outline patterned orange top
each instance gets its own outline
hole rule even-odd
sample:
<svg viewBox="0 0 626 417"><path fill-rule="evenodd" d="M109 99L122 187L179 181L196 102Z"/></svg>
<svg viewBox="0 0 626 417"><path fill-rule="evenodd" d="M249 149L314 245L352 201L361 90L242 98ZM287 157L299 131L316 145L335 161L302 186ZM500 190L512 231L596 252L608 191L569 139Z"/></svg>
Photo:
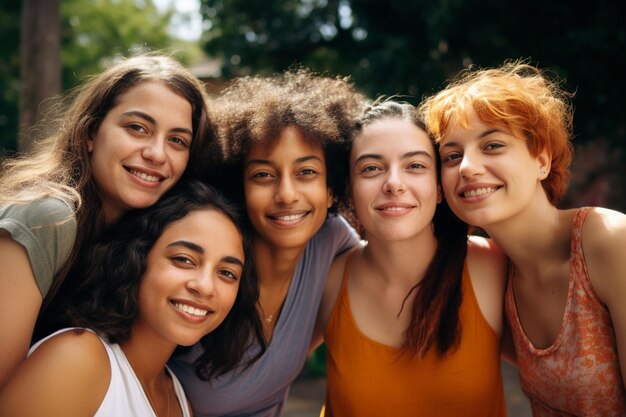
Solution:
<svg viewBox="0 0 626 417"><path fill-rule="evenodd" d="M554 343L546 349L536 349L524 332L517 314L511 280L509 281L506 293L505 308L512 332L515 345L522 389L530 399L534 417L555 416L626 416L626 396L622 380L616 346L616 340L608 310L602 303L591 286L582 247L581 232L585 217L591 208L587 207L578 210L574 217L570 259L570 271L568 297L560 331Z"/></svg>
<svg viewBox="0 0 626 417"><path fill-rule="evenodd" d="M435 349L430 349L423 359L407 353L401 354L401 349L385 345L373 340L362 334L354 321L346 288L350 259L347 259L342 287L325 331L327 350L328 381L326 407L321 414L330 417L383 417L420 416L430 417L473 416L505 416L506 412L500 366L500 340L481 313L473 291L467 267L464 269L462 281L463 298L459 313L462 330L460 345L457 350L450 351L442 358L438 357Z"/></svg>

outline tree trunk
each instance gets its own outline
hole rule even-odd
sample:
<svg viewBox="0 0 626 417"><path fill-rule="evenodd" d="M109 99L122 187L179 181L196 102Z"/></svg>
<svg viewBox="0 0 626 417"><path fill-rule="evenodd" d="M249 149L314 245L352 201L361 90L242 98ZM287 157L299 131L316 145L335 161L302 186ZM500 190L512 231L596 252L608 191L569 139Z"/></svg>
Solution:
<svg viewBox="0 0 626 417"><path fill-rule="evenodd" d="M20 67L21 74L19 132L18 146L20 151L26 152L31 148L33 139L31 129L38 123L49 108L50 98L57 95L61 92L60 20L60 0L23 0L22 9L22 16L20 54L21 58Z"/></svg>

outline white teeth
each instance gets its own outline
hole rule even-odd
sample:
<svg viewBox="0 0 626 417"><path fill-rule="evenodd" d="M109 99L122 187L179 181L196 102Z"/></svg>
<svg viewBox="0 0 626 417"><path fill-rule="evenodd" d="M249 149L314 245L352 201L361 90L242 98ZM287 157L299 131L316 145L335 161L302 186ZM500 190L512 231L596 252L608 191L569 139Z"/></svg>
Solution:
<svg viewBox="0 0 626 417"><path fill-rule="evenodd" d="M405 207L386 207L388 208L383 208L382 211L402 211L406 209Z"/></svg>
<svg viewBox="0 0 626 417"><path fill-rule="evenodd" d="M302 214L298 214L283 216L278 216L274 217L278 220L283 221L294 221L299 219L305 216L307 214L305 213L300 213Z"/></svg>
<svg viewBox="0 0 626 417"><path fill-rule="evenodd" d="M135 176L144 180L152 182L157 182L160 180L159 177L149 175L141 172L134 169L130 169L130 173Z"/></svg>
<svg viewBox="0 0 626 417"><path fill-rule="evenodd" d="M480 196L494 192L498 188L494 187L485 187L483 188L476 189L468 191L467 191L463 193L464 197L475 197Z"/></svg>
<svg viewBox="0 0 626 417"><path fill-rule="evenodd" d="M179 303L175 302L177 303L173 303L176 308L186 313L196 316L203 317L207 315L209 311L200 309L185 304Z"/></svg>

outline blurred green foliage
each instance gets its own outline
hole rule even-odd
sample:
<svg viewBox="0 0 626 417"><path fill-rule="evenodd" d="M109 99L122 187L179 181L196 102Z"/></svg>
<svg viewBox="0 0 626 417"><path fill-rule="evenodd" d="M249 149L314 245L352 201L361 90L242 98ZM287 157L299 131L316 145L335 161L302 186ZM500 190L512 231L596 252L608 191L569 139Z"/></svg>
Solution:
<svg viewBox="0 0 626 417"><path fill-rule="evenodd" d="M597 158L598 169L612 163L609 173L613 182L624 178L624 155L626 128L622 99L626 93L626 78L620 74L626 66L626 3L618 1L573 2L569 0L528 0L520 2L451 0L432 1L428 0L201 0L206 29L203 40L207 53L223 58L223 72L226 76L281 71L295 64L301 64L319 71L352 76L356 84L370 96L400 94L413 103L438 90L461 69L471 64L486 67L499 65L507 59L523 58L540 67L549 69L565 81L566 90L575 92L575 144L582 146L599 138L608 141L610 151L621 156L616 160L610 156ZM601 203L622 209L626 209L626 195L622 192L595 199ZM578 183L589 184L596 179L578 178Z"/></svg>
<svg viewBox="0 0 626 417"><path fill-rule="evenodd" d="M3 0L0 4L0 124L0 149L15 151L17 144L16 137L17 133L19 105L19 70L20 60L19 56L20 20L21 0Z"/></svg>
<svg viewBox="0 0 626 417"><path fill-rule="evenodd" d="M157 9L152 0L61 0L61 23L62 85L65 91L83 82L87 77L99 73L110 58L120 55L126 56L143 51L163 51L174 54L182 63L189 63L192 52L184 42L172 38L168 31L174 11L172 9L162 12ZM20 0L3 0L0 5L0 87L2 96L0 100L0 148L4 153L16 150L16 137L18 129L19 75L19 51L21 4Z"/></svg>

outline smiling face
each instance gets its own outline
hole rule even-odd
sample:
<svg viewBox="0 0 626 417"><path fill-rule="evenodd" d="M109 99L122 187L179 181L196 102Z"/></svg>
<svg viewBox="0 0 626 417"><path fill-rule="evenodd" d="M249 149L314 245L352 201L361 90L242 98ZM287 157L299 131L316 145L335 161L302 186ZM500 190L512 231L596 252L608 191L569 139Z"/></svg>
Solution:
<svg viewBox="0 0 626 417"><path fill-rule="evenodd" d="M326 184L326 172L325 159L322 147L308 144L297 128L287 126L281 133L271 150L264 144L254 144L246 155L244 162L244 191L248 215L255 231L255 239L275 249L303 248L311 238L321 227L332 204L332 195Z"/></svg>
<svg viewBox="0 0 626 417"><path fill-rule="evenodd" d="M458 124L450 126L440 143L440 154L442 161L442 184L447 201L456 215L469 224L485 228L493 224L516 216L539 198L546 196L541 183L549 171L549 159L544 151L536 157L532 157L526 145L525 141L515 136L503 126L488 126L472 113L468 120L468 129Z"/></svg>
<svg viewBox="0 0 626 417"><path fill-rule="evenodd" d="M230 219L222 213L211 209L193 211L167 227L151 249L146 260L147 267L139 287L139 313L133 325L133 335L147 335L153 340L162 340L167 344L188 346L197 342L200 338L214 330L225 318L235 301L243 269L244 255L241 235Z"/></svg>
<svg viewBox="0 0 626 417"><path fill-rule="evenodd" d="M390 118L376 121L366 126L360 135L354 140L350 160L351 190L352 202L359 220L366 231L368 240L374 238L389 241L395 241L407 239L417 235L426 230L432 233L430 225L441 196L437 182L436 161L433 144L426 133L411 121Z"/></svg>
<svg viewBox="0 0 626 417"><path fill-rule="evenodd" d="M113 223L126 211L133 208L144 208L153 204L180 179L187 165L192 137L192 108L190 103L162 83L149 81L138 84L117 97L116 104L109 111L103 120L94 136L87 141L88 150L91 155L91 163L94 179L99 189L107 225Z"/></svg>

